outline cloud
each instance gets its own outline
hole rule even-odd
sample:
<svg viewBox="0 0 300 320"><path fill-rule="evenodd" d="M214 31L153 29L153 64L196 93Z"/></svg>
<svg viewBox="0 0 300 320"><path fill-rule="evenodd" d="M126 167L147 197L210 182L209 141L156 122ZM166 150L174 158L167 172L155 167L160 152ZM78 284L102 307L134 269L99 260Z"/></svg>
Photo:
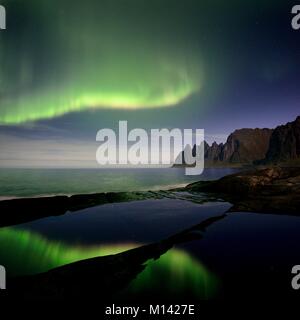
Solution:
<svg viewBox="0 0 300 320"><path fill-rule="evenodd" d="M0 160L0 167L96 167L97 165L95 155L97 146L96 142L87 142L72 140L71 139L67 140L31 140L30 139L13 136L6 134L0 134L0 143L1 147Z"/></svg>

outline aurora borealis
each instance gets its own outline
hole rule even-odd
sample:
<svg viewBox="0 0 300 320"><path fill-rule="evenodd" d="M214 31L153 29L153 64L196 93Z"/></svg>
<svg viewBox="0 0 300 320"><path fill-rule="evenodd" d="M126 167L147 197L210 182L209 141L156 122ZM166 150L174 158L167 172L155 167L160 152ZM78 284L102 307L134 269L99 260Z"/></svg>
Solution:
<svg viewBox="0 0 300 320"><path fill-rule="evenodd" d="M183 1L161 0L88 0L84 2L61 0L3 0L7 15L7 29L0 32L0 142L7 154L0 154L0 166L5 167L47 167L52 166L53 160L46 161L44 154L39 156L39 145L52 159L59 155L58 163L64 167L85 166L81 156L74 158L69 145L88 146L91 151L82 156L89 161L89 166L96 166L94 147L96 131L105 127L114 129L119 120L127 120L132 128L174 128L205 129L207 142L224 142L229 134L237 128L273 127L292 120L298 115L300 94L298 88L300 33L291 27L291 6L288 1L255 1L187 0Z"/></svg>
<svg viewBox="0 0 300 320"><path fill-rule="evenodd" d="M99 108L108 108L135 109L175 105L201 89L203 75L200 54L188 40L176 33L176 43L170 41L172 31L168 25L169 18L162 24L162 19L167 17L164 11L160 21L162 29L158 34L153 34L152 21L154 12L150 12L145 21L134 21L149 7L144 3L142 7L139 1L110 2L88 1L86 5L72 4L71 8L68 1L31 1L24 4L20 1L9 1L7 10L11 11L11 23L6 32L1 34L0 42L1 58L4 63L0 74L1 94L0 122L7 124L17 124L23 122L56 117L74 111ZM125 4L133 6L136 11L131 13L124 19L124 14L121 9ZM22 23L15 22L22 15Z"/></svg>
<svg viewBox="0 0 300 320"><path fill-rule="evenodd" d="M142 260L129 258L125 265L121 254L112 264L106 259L103 279L96 285L97 272L91 272L91 291L99 304L106 293L104 289L129 276L130 284L120 292L114 303L121 301L136 303L140 298L148 303L158 295L173 303L178 298L192 297L190 301L214 297L227 298L227 287L231 287L238 299L242 292L252 298L256 295L264 297L281 291L276 278L285 261L292 265L295 254L289 246L297 232L297 224L286 216L280 226L284 240L279 247L274 244L276 221L272 213L260 223L258 213L231 215L230 204L217 194L190 194L186 184L217 179L247 168L236 161L238 152L253 154L246 145L262 147L248 137L248 132L259 141L261 133L254 128L274 128L299 117L300 31L292 27L292 9L297 3L286 0L63 0L0 0L0 4L5 10L5 28L0 30L0 196L2 212L0 232L0 265L5 267L9 281L16 277L32 280L31 276L74 262L94 257L111 255L145 245L147 253ZM186 176L181 165L162 168L155 164L181 153L184 148L195 143L196 134L204 131L204 140L211 146L216 141L220 146L206 149L207 159L228 159L223 155L233 153L234 163L219 161L207 163L203 176ZM294 144L276 138L276 131L264 138L263 151L284 144L294 149ZM227 216L224 223L206 228L213 220L205 220L223 213ZM80 268L74 274L76 280L90 273ZM180 139L180 132L185 139L183 149L172 143ZM97 154L108 160L106 164L97 162ZM44 289L52 291L52 284L46 279ZM68 286L64 273L57 280ZM113 157L119 160L119 165L110 165ZM85 298L89 290L84 289L80 294ZM77 292L78 282L70 278ZM126 130L120 130L120 123L126 124ZM56 197L43 200L34 197ZM28 289L20 280L20 288ZM244 220L248 232L242 229ZM213 157L221 151L222 157ZM269 222L271 229L265 228Z"/></svg>

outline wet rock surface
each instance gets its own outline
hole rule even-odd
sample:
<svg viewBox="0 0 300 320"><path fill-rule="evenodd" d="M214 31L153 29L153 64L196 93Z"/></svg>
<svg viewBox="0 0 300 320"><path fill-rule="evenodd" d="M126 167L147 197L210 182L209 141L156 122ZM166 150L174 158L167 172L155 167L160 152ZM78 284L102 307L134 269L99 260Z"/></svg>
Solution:
<svg viewBox="0 0 300 320"><path fill-rule="evenodd" d="M227 176L215 181L198 182L188 185L185 190L191 192L206 192L216 194L225 200L234 204L230 211L236 211L286 213L300 215L300 167L268 167L270 168L255 169Z"/></svg>

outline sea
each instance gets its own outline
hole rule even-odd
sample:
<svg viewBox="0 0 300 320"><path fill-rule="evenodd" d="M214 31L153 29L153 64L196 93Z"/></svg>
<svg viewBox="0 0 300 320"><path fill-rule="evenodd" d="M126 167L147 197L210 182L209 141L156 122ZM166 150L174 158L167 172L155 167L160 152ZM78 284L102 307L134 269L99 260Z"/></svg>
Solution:
<svg viewBox="0 0 300 320"><path fill-rule="evenodd" d="M114 254L167 238L181 231L195 226L209 218L226 214L225 218L208 227L203 236L179 243L161 256L147 261L144 268L119 295L134 300L138 297L168 297L176 301L185 297L188 301L226 297L244 297L255 291L256 295L281 295L292 290L290 284L292 277L290 268L299 263L300 223L299 217L282 214L265 214L254 212L231 212L232 204L205 194L198 194L199 201L193 201L181 196L176 197L107 204L58 215L54 211L52 216L17 225L0 228L0 265L5 266L9 277L41 273L62 265L89 258ZM200 177L184 176L184 170L179 168L142 170L138 169L121 170L71 169L0 169L0 194L3 199L26 197L37 197L61 194L76 194L119 191L164 190L184 185L199 180L212 180L236 172L238 169L206 169ZM26 208L20 208L20 212L26 213ZM1 216L10 213L1 211Z"/></svg>

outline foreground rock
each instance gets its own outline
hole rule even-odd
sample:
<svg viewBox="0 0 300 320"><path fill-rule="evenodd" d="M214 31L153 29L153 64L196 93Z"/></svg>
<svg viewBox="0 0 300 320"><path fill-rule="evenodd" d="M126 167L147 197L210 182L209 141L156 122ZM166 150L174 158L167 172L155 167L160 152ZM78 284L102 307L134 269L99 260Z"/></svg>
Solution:
<svg viewBox="0 0 300 320"><path fill-rule="evenodd" d="M112 203L116 203L154 199L170 199L191 201L200 204L216 200L215 198L208 195L192 194L176 192L165 190L158 191L124 192L116 192L89 194L85 194L69 196L58 196L35 198L26 198L0 201L0 227L10 226L28 222L38 219L46 218L46 217L63 215L67 212L74 212L88 208Z"/></svg>
<svg viewBox="0 0 300 320"><path fill-rule="evenodd" d="M72 212L99 205L113 203L133 201L157 198L161 197L158 193L150 192L116 192L114 193L105 193L87 194L68 196L56 196L36 198L26 198L0 201L0 210L1 214L0 219L0 227L1 227L19 224L51 216L57 216L65 214L68 210Z"/></svg>
<svg viewBox="0 0 300 320"><path fill-rule="evenodd" d="M217 193L225 200L234 204L231 211L265 212L276 213L286 213L300 215L300 167L293 168L289 167L271 167L263 169L256 169L235 174L224 177L216 181L199 182L188 185L185 189L191 192L202 192Z"/></svg>

